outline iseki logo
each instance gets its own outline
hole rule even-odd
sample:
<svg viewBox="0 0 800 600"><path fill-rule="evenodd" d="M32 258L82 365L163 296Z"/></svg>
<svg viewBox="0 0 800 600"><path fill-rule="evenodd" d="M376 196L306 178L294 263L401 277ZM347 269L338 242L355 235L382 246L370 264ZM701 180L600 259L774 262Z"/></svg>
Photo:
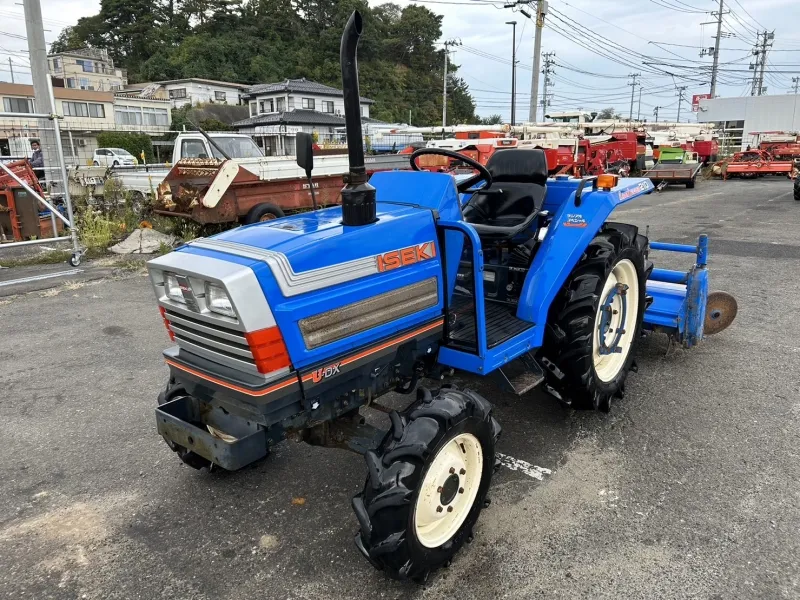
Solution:
<svg viewBox="0 0 800 600"><path fill-rule="evenodd" d="M341 363L339 362L326 367L320 368L312 372L312 379L314 383L319 383L324 379L329 377L340 373L340 367Z"/></svg>
<svg viewBox="0 0 800 600"><path fill-rule="evenodd" d="M408 265L431 259L436 256L436 248L434 242L430 241L416 246L412 246L380 255L376 257L378 270L380 272L384 272Z"/></svg>

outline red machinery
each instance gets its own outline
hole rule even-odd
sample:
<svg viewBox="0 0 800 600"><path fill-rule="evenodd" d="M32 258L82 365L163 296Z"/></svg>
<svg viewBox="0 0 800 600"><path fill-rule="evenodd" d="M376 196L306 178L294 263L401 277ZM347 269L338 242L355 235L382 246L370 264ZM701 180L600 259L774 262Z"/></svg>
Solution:
<svg viewBox="0 0 800 600"><path fill-rule="evenodd" d="M47 237L54 237L52 229L52 220L47 217L40 217L38 202L35 197L31 194L13 178L4 171L0 171L0 242L9 240L9 236L14 241L22 241L30 239L41 239ZM35 174L28 161L23 159L18 161L10 162L5 165L20 179L26 183L33 191L42 196L43 191ZM59 232L63 229L60 220L56 220Z"/></svg>
<svg viewBox="0 0 800 600"><path fill-rule="evenodd" d="M794 177L795 167L792 161L777 161L767 152L763 150L750 150L736 153L729 161L718 163L720 175L725 179L731 176L737 176L745 178L753 178L767 174L787 175L790 179Z"/></svg>
<svg viewBox="0 0 800 600"><path fill-rule="evenodd" d="M764 133L750 134L757 135L759 139L758 149L767 152L777 160L790 161L800 161L800 144L798 141L798 136L794 134L786 134L782 132L768 132Z"/></svg>
<svg viewBox="0 0 800 600"><path fill-rule="evenodd" d="M709 139L698 139L696 138L692 144L693 149L683 148L688 151L693 151L697 153L699 162L705 164L716 162L719 151L719 144L717 139L708 135Z"/></svg>

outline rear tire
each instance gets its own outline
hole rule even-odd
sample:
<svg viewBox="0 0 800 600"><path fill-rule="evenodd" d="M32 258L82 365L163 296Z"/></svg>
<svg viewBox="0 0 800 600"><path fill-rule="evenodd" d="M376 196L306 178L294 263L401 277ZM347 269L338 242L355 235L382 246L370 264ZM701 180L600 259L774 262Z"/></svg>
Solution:
<svg viewBox="0 0 800 600"><path fill-rule="evenodd" d="M691 181L686 183L686 188L689 189L694 189L695 187L695 181Z"/></svg>
<svg viewBox="0 0 800 600"><path fill-rule="evenodd" d="M448 563L465 542L471 541L473 528L484 505L494 469L496 441L501 429L493 417L490 403L473 391L443 388L434 398L428 390L418 389L418 400L400 415L392 413L392 426L377 449L366 453L368 475L363 492L353 498L352 504L360 525L355 541L360 552L377 568L385 571L390 577L424 582L430 572Z"/></svg>
<svg viewBox="0 0 800 600"><path fill-rule="evenodd" d="M613 397L623 397L625 381L633 365L635 347L640 336L645 306L648 240L632 225L607 223L590 244L551 306L541 355L547 368L548 384L576 409L598 409L608 413ZM623 283L628 289L621 291L615 283Z"/></svg>
<svg viewBox="0 0 800 600"><path fill-rule="evenodd" d="M252 224L260 222L270 221L275 219L284 217L285 215L281 208L269 203L263 203L255 206L250 210L245 218L245 224Z"/></svg>

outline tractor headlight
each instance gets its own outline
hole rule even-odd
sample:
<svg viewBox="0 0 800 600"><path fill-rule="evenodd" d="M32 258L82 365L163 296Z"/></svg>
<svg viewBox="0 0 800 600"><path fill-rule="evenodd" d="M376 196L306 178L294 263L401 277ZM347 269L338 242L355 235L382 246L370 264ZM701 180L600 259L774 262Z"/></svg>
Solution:
<svg viewBox="0 0 800 600"><path fill-rule="evenodd" d="M164 278L165 293L171 300L185 304L185 300L179 283L177 277L174 273L165 273Z"/></svg>
<svg viewBox="0 0 800 600"><path fill-rule="evenodd" d="M236 314L234 310L230 299L225 289L218 285L210 283L206 283L206 304L209 310L219 314L235 318Z"/></svg>

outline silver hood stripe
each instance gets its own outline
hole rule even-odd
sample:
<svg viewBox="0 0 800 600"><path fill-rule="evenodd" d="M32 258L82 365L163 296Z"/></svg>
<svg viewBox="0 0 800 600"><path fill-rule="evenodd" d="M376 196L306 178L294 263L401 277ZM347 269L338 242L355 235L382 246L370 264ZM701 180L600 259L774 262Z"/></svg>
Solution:
<svg viewBox="0 0 800 600"><path fill-rule="evenodd" d="M293 269L287 257L282 253L270 250L261 249L235 242L199 238L190 242L189 246L211 250L264 262L269 266L284 296L289 297L329 287L379 273L376 255L370 256L325 267L297 273Z"/></svg>

